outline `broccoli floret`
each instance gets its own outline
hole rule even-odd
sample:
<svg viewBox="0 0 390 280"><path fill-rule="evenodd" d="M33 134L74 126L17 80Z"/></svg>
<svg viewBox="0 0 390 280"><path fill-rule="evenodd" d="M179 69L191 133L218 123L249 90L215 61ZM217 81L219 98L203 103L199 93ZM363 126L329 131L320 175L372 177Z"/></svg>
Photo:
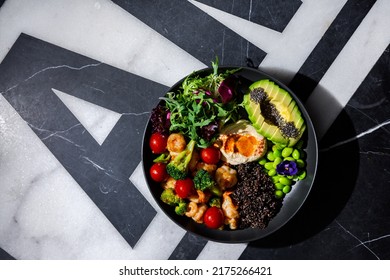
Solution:
<svg viewBox="0 0 390 280"><path fill-rule="evenodd" d="M175 213L179 215L184 215L184 214L187 210L187 203L181 198L177 196L173 189L169 188L166 188L162 193L160 197L163 202L171 206L175 206Z"/></svg>
<svg viewBox="0 0 390 280"><path fill-rule="evenodd" d="M153 162L157 163L161 162L162 163L168 163L170 161L171 155L169 154L165 154L163 153L153 160Z"/></svg>
<svg viewBox="0 0 390 280"><path fill-rule="evenodd" d="M187 203L185 202L180 202L175 208L175 213L179 215L183 216L187 210Z"/></svg>
<svg viewBox="0 0 390 280"><path fill-rule="evenodd" d="M195 175L193 180L194 182L195 188L201 190L201 191L210 190L211 193L217 196L222 196L222 191L220 190L210 174L205 170L204 169L200 169Z"/></svg>
<svg viewBox="0 0 390 280"><path fill-rule="evenodd" d="M219 197L212 197L209 202L209 206L211 207L215 206L219 208L221 208L221 198Z"/></svg>
<svg viewBox="0 0 390 280"><path fill-rule="evenodd" d="M188 169L188 165L192 157L193 151L195 146L195 142L194 140L190 140L190 141L187 145L185 150L181 152L172 160L167 164L166 169L168 174L176 180L184 179L187 175Z"/></svg>
<svg viewBox="0 0 390 280"><path fill-rule="evenodd" d="M163 202L171 206L175 206L178 204L184 202L182 201L184 200L177 196L173 189L169 188L167 188L162 192L160 197Z"/></svg>

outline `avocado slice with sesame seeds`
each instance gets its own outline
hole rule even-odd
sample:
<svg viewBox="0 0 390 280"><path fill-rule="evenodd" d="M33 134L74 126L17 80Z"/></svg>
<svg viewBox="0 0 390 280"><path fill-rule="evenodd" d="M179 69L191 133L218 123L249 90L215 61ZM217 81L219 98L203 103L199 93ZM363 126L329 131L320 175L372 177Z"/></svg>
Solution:
<svg viewBox="0 0 390 280"><path fill-rule="evenodd" d="M244 96L243 103L248 115L249 119L257 131L272 142L287 146L293 146L298 142L306 128L305 122L299 109L298 105L291 95L287 91L268 79L264 79L255 82L249 87L249 91Z"/></svg>

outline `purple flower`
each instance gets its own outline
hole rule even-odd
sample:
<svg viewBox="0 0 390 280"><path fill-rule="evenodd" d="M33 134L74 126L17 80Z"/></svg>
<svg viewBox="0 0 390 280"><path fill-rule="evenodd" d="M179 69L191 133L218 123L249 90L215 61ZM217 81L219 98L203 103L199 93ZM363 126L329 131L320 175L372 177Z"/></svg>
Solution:
<svg viewBox="0 0 390 280"><path fill-rule="evenodd" d="M152 127L152 133L157 132L162 133L160 134L168 135L169 133L169 129L171 124L170 121L170 111L164 106L160 104L159 104L152 110L150 119Z"/></svg>
<svg viewBox="0 0 390 280"><path fill-rule="evenodd" d="M233 94L235 85L234 81L232 78L228 78L221 82L221 83L218 89L218 93L219 93L221 98L221 102L224 104L228 102L233 98Z"/></svg>
<svg viewBox="0 0 390 280"><path fill-rule="evenodd" d="M277 166L276 170L278 174L289 176L294 175L298 172L298 169L296 164L295 161L288 161L286 160L277 165Z"/></svg>
<svg viewBox="0 0 390 280"><path fill-rule="evenodd" d="M215 135L218 130L218 123L215 121L207 125L200 128L200 133L201 137L207 140L207 141L211 141L212 139Z"/></svg>

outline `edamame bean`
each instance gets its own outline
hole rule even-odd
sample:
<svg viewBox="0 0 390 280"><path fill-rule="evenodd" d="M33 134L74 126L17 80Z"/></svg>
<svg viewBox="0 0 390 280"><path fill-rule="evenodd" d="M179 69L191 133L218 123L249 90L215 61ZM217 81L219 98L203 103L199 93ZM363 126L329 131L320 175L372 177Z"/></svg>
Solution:
<svg viewBox="0 0 390 280"><path fill-rule="evenodd" d="M267 161L267 159L263 158L259 161L260 166L261 165L264 165Z"/></svg>
<svg viewBox="0 0 390 280"><path fill-rule="evenodd" d="M269 151L267 154L267 159L271 161L274 161L275 157L272 151Z"/></svg>
<svg viewBox="0 0 390 280"><path fill-rule="evenodd" d="M283 148L284 147L278 144L274 144L272 147L272 149L275 153L276 150L282 150Z"/></svg>
<svg viewBox="0 0 390 280"><path fill-rule="evenodd" d="M277 198L281 198L285 195L284 194L281 190L276 190L275 193L275 197Z"/></svg>
<svg viewBox="0 0 390 280"><path fill-rule="evenodd" d="M284 160L289 161L295 161L295 159L293 157L289 156L290 157L285 157Z"/></svg>
<svg viewBox="0 0 390 280"><path fill-rule="evenodd" d="M297 158L296 163L298 167L298 168L302 168L305 167L305 163L302 159L298 159Z"/></svg>
<svg viewBox="0 0 390 280"><path fill-rule="evenodd" d="M273 153L275 157L275 158L280 157L281 157L282 154L281 150L275 150Z"/></svg>
<svg viewBox="0 0 390 280"><path fill-rule="evenodd" d="M307 174L305 170L303 170L303 172L302 170L298 176L298 179L301 180L303 180L306 176Z"/></svg>
<svg viewBox="0 0 390 280"><path fill-rule="evenodd" d="M284 185L290 185L292 184L292 180L287 178L288 177L280 177L279 180L279 182L283 184Z"/></svg>
<svg viewBox="0 0 390 280"><path fill-rule="evenodd" d="M280 157L276 157L273 163L274 163L273 166L276 170L277 166L278 165L284 160Z"/></svg>
<svg viewBox="0 0 390 280"><path fill-rule="evenodd" d="M298 149L294 149L292 153L292 157L296 160L300 158L300 151Z"/></svg>
<svg viewBox="0 0 390 280"><path fill-rule="evenodd" d="M281 190L286 186L280 183L276 183L275 186L275 187L277 190Z"/></svg>
<svg viewBox="0 0 390 280"><path fill-rule="evenodd" d="M284 186L282 190L284 194L286 194L290 192L291 191L291 187L289 185L285 185L287 186Z"/></svg>
<svg viewBox="0 0 390 280"><path fill-rule="evenodd" d="M268 171L268 175L271 177L275 175L276 175L277 171L276 173L276 169L272 169Z"/></svg>
<svg viewBox="0 0 390 280"><path fill-rule="evenodd" d="M265 169L269 170L273 169L273 162L268 162L264 164Z"/></svg>
<svg viewBox="0 0 390 280"><path fill-rule="evenodd" d="M285 158L290 156L293 151L293 148L289 147L285 147L282 151L282 157L283 157Z"/></svg>
<svg viewBox="0 0 390 280"><path fill-rule="evenodd" d="M273 176L272 175L271 179L274 184L278 183L279 181L279 176L277 175Z"/></svg>

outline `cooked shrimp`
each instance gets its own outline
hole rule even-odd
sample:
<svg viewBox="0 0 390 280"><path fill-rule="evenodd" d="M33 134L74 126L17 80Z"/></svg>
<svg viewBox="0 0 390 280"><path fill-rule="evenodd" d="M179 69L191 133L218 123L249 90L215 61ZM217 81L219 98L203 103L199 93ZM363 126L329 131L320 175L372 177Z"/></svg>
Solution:
<svg viewBox="0 0 390 280"><path fill-rule="evenodd" d="M218 165L203 163L205 162L198 162L194 171L193 170L193 174L194 176L196 172L202 169L206 170L209 174L210 173L213 177Z"/></svg>
<svg viewBox="0 0 390 280"><path fill-rule="evenodd" d="M162 183L162 185L163 189L167 189L170 188L174 189L175 188L176 180L174 178L170 177L166 180L166 181Z"/></svg>
<svg viewBox="0 0 390 280"><path fill-rule="evenodd" d="M237 229L237 225L239 216L239 214L237 210L237 206L235 206L231 198L230 197L231 191L225 191L223 195L223 200L222 205L221 207L224 214L225 220L225 225L229 225L230 229Z"/></svg>
<svg viewBox="0 0 390 280"><path fill-rule="evenodd" d="M200 190L196 190L196 194L194 194L188 197L189 200L196 203L207 203L211 196L211 193L207 192L206 193Z"/></svg>
<svg viewBox="0 0 390 280"><path fill-rule="evenodd" d="M178 153L185 150L187 144L183 135L179 133L174 133L170 134L167 140L167 148L170 153Z"/></svg>
<svg viewBox="0 0 390 280"><path fill-rule="evenodd" d="M198 205L198 208L196 213L192 218L195 222L199 223L203 223L203 216L207 209L208 208L206 204L200 203L202 204Z"/></svg>
<svg viewBox="0 0 390 280"><path fill-rule="evenodd" d="M190 202L187 207L187 212L186 210L185 215L188 217L192 217L196 214L198 210L198 206L197 203L193 202Z"/></svg>
<svg viewBox="0 0 390 280"><path fill-rule="evenodd" d="M234 169L226 165L223 165L217 169L215 175L215 179L219 187L223 190L230 188L236 185L237 181L237 171Z"/></svg>

